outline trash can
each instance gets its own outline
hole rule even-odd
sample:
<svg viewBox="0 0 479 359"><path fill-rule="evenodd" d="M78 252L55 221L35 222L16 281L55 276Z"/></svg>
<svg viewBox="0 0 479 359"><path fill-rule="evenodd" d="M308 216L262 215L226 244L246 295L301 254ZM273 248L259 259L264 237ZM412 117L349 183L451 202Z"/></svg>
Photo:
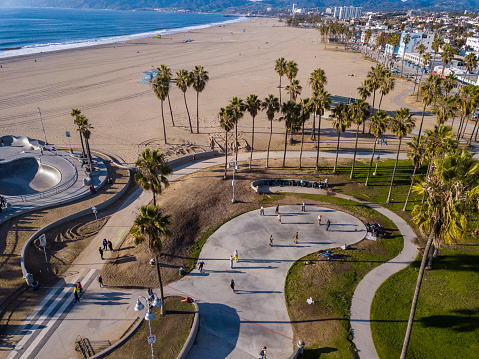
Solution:
<svg viewBox="0 0 479 359"><path fill-rule="evenodd" d="M33 290L35 291L39 289L39 285L38 281L33 281L31 285Z"/></svg>
<svg viewBox="0 0 479 359"><path fill-rule="evenodd" d="M31 273L27 273L27 275L25 277L26 281L28 286L32 286L33 279L33 275Z"/></svg>
<svg viewBox="0 0 479 359"><path fill-rule="evenodd" d="M180 267L179 272L180 275L183 276L185 275L185 271L183 267Z"/></svg>

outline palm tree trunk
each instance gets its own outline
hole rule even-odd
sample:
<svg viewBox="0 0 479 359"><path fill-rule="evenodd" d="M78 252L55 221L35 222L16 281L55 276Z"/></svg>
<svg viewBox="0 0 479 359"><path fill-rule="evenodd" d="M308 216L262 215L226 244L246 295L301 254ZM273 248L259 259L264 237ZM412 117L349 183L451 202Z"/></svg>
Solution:
<svg viewBox="0 0 479 359"><path fill-rule="evenodd" d="M432 242L430 252L428 258L428 263L426 267L427 270L432 270L433 261L433 257L435 248L434 240L433 243Z"/></svg>
<svg viewBox="0 0 479 359"><path fill-rule="evenodd" d="M418 86L418 89L416 97L416 101L418 101L418 98L420 90L420 86ZM422 78L423 72L421 72L421 74L419 84L422 82Z"/></svg>
<svg viewBox="0 0 479 359"><path fill-rule="evenodd" d="M416 73L415 82L414 86L413 93L414 94L416 87L417 83L416 79L417 81L417 77L419 68L419 63L417 66Z"/></svg>
<svg viewBox="0 0 479 359"><path fill-rule="evenodd" d="M425 102L422 114L421 122L419 131L418 135L418 139L420 139L422 130L423 122L426 108L426 104Z"/></svg>
<svg viewBox="0 0 479 359"><path fill-rule="evenodd" d="M336 173L337 164L338 160L339 149L340 139L340 135L341 131L338 131L337 149L336 154L335 164L334 166L333 173Z"/></svg>
<svg viewBox="0 0 479 359"><path fill-rule="evenodd" d="M403 211L406 211L407 205L409 200L410 194L411 193L414 181L414 177L417 169L417 166L415 166L414 169L411 180L411 184L409 189L408 192L404 207L403 206Z"/></svg>
<svg viewBox="0 0 479 359"><path fill-rule="evenodd" d="M299 166L300 170L302 166L301 167L302 162L301 164L302 156L303 149L304 135L304 120L303 118L302 131L301 145L300 149Z"/></svg>
<svg viewBox="0 0 479 359"><path fill-rule="evenodd" d="M421 286L425 268L428 254L431 246L434 234L434 230L431 230L428 239L421 263L417 281L416 286L415 292L413 298L407 329L400 358L401 359L405 359L406 357L412 329L416 308ZM434 228L436 225L434 223Z"/></svg>
<svg viewBox="0 0 479 359"><path fill-rule="evenodd" d="M159 260L158 255L155 255L156 266L158 279L159 280L160 290L160 299L162 304L161 307L161 315L165 315L166 313L164 302L164 295L162 282L160 270L160 264Z"/></svg>
<svg viewBox="0 0 479 359"><path fill-rule="evenodd" d="M478 116L478 120L477 118L472 132L468 143L470 146L475 130L476 132L476 128L479 118Z"/></svg>
<svg viewBox="0 0 479 359"><path fill-rule="evenodd" d="M268 169L269 161L270 145L272 137L272 126L273 122L271 119L270 133L268 145L267 152L266 169L267 167Z"/></svg>
<svg viewBox="0 0 479 359"><path fill-rule="evenodd" d="M285 166L286 153L287 149L288 135L288 128L289 127L285 126L286 127L285 134L285 143L284 154L282 167L284 168Z"/></svg>
<svg viewBox="0 0 479 359"><path fill-rule="evenodd" d="M368 183L370 176L371 171L374 158L375 150L376 146L377 138L375 138L373 149L372 157L371 157L369 170L368 173L366 181L365 186L368 186Z"/></svg>
<svg viewBox="0 0 479 359"><path fill-rule="evenodd" d="M252 116L252 139L251 150L250 157L249 168L251 169L252 160L254 148L254 136L255 122L255 118L256 117Z"/></svg>
<svg viewBox="0 0 479 359"><path fill-rule="evenodd" d="M400 138L398 146L397 154L394 168L391 181L390 187L387 200L386 203L390 203L392 188L394 180L395 174L397 168L398 158L399 156L402 139L403 138Z"/></svg>
<svg viewBox="0 0 479 359"><path fill-rule="evenodd" d="M82 131L78 132L80 133L81 144L82 148L82 152L81 157L84 158L86 154L84 144L83 138Z"/></svg>
<svg viewBox="0 0 479 359"><path fill-rule="evenodd" d="M464 138L465 133L467 128L468 120L467 115L464 120L464 125L462 130L462 134L461 138Z"/></svg>
<svg viewBox="0 0 479 359"><path fill-rule="evenodd" d="M378 110L380 110L381 105L384 93L382 91L381 93L380 102L379 103Z"/></svg>
<svg viewBox="0 0 479 359"><path fill-rule="evenodd" d="M199 101L198 103L199 99L199 93L197 90L197 114L196 112L197 116L197 135L199 132Z"/></svg>
<svg viewBox="0 0 479 359"><path fill-rule="evenodd" d="M461 116L459 125L457 134L456 135L456 139L458 142L460 134L462 130L464 115L462 111L461 112Z"/></svg>
<svg viewBox="0 0 479 359"><path fill-rule="evenodd" d="M184 91L183 95L184 93L184 98L185 106L187 111L189 123L190 128L190 132L193 133L191 120L189 110L187 104L186 98L186 94Z"/></svg>
<svg viewBox="0 0 479 359"><path fill-rule="evenodd" d="M404 62L405 52L406 48L405 48L403 53L402 64L400 77L402 77L403 71Z"/></svg>
<svg viewBox="0 0 479 359"><path fill-rule="evenodd" d="M156 206L156 191L152 189L154 188L150 187L152 192L153 198L153 205Z"/></svg>
<svg viewBox="0 0 479 359"><path fill-rule="evenodd" d="M311 140L314 141L315 141L316 136L315 135L315 114L313 111L313 118L312 131Z"/></svg>
<svg viewBox="0 0 479 359"><path fill-rule="evenodd" d="M168 93L168 97L167 95L169 105L170 113L172 121L172 126L175 127L173 115L172 111L172 107L171 106L169 94Z"/></svg>
<svg viewBox="0 0 479 359"><path fill-rule="evenodd" d="M321 115L319 115L318 118L318 130L317 145L316 162L316 171L318 171L319 167L319 161L320 143L320 133L321 119Z"/></svg>
<svg viewBox="0 0 479 359"><path fill-rule="evenodd" d="M163 126L164 138L164 143L167 144L166 131L164 119L163 102L165 101L161 101L161 105L162 119Z"/></svg>
<svg viewBox="0 0 479 359"><path fill-rule="evenodd" d="M279 91L279 101L281 105L281 91L282 93L281 88L282 88L281 85L282 76L280 76Z"/></svg>
<svg viewBox="0 0 479 359"><path fill-rule="evenodd" d="M238 153L238 149L237 132L237 125L238 121L236 119L235 128L235 147L234 145L235 151L235 160L237 163Z"/></svg>
<svg viewBox="0 0 479 359"><path fill-rule="evenodd" d="M228 178L227 177L227 167L228 157L228 153L227 140L228 132L225 131L225 166L224 179Z"/></svg>
<svg viewBox="0 0 479 359"><path fill-rule="evenodd" d="M353 158L352 167L350 177L351 180L353 177L354 168L355 164L355 160L357 151L358 138L359 134L359 123L358 123L356 135L355 146Z"/></svg>
<svg viewBox="0 0 479 359"><path fill-rule="evenodd" d="M91 153L89 145L89 142L87 138L85 138L85 142L87 154L88 160L90 171L90 172L93 171L93 167Z"/></svg>

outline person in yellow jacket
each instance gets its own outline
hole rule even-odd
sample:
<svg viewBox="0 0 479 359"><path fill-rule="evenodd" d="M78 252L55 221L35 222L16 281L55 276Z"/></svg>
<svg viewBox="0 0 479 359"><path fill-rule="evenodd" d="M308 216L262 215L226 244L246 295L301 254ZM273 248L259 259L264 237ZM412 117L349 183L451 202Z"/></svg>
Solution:
<svg viewBox="0 0 479 359"><path fill-rule="evenodd" d="M80 298L79 296L80 292L80 288L77 288L79 287L75 285L73 293L74 293L74 299L75 297L74 303L79 302L80 302Z"/></svg>

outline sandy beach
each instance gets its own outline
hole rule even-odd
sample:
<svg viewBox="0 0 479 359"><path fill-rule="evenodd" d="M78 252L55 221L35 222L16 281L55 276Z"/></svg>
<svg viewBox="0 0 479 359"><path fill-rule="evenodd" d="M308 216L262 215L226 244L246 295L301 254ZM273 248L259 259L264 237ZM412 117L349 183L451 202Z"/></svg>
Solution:
<svg viewBox="0 0 479 359"><path fill-rule="evenodd" d="M208 149L212 135L220 144L224 135L218 125L218 111L234 96L245 98L253 92L263 99L270 93L278 96L279 77L274 70L275 60L280 57L298 62L298 78L303 88L302 98L311 96L308 79L311 72L319 67L324 69L328 78L327 91L334 95L357 97L356 90L374 63L362 60L359 54L341 51L342 46L330 46L325 50L318 30L290 28L274 19L253 18L243 22L208 28L197 31L168 35L161 38L147 38L124 43L45 53L1 60L0 135L25 135L33 138L44 139L36 107L41 109L48 142L60 146L69 146L65 131L71 131L71 145L79 146L79 137L70 115L72 108L80 108L93 126L91 141L91 147L116 153L130 163L135 161L145 146L158 147L170 157ZM195 65L201 65L208 71L210 80L199 97L200 134L190 134L182 92L172 83L170 98L176 127L172 127L168 105L165 101L165 118L168 146L163 145L163 130L161 122L161 104L148 84L139 84L143 72L160 66L165 63L174 73L181 69L192 70ZM269 124L264 113L259 113L256 124L255 150L265 150L269 133ZM239 124L240 145L246 148L251 138L251 117L246 114ZM382 109L393 110L399 108L390 100L407 88L397 81L395 90L383 99ZM274 121L273 148L282 149L284 125ZM196 91L191 87L186 94L192 121L196 122ZM329 121L324 121L322 134L336 136ZM350 128L344 136L344 145L353 144L354 130ZM360 143L370 149L372 144L371 137L365 136ZM283 89L283 100L288 96ZM283 86L288 81L283 76ZM388 146L393 152L395 146Z"/></svg>

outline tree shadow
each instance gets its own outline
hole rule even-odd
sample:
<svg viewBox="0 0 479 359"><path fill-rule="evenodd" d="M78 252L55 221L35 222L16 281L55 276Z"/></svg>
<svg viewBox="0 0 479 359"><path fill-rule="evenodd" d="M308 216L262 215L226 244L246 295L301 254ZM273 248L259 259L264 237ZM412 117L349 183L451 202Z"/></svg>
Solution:
<svg viewBox="0 0 479 359"><path fill-rule="evenodd" d="M297 357L300 358L305 359L314 358L316 359L321 357L321 354L327 354L332 353L337 351L337 348L325 347L324 348L310 349L305 349L303 354L301 354Z"/></svg>
<svg viewBox="0 0 479 359"><path fill-rule="evenodd" d="M447 329L453 330L457 332L472 332L476 331L479 327L479 319L478 317L479 309L475 309L471 310L466 309L464 310L459 310L453 311L459 315L434 315L426 317L419 319L422 325L427 328L429 327Z"/></svg>

